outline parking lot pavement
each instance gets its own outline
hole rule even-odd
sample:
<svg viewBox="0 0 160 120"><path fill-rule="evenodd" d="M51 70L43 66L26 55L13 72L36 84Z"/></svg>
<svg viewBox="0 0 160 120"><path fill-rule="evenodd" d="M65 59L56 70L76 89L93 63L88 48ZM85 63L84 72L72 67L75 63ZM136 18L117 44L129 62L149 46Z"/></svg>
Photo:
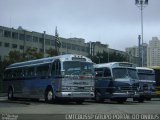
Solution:
<svg viewBox="0 0 160 120"><path fill-rule="evenodd" d="M81 105L79 105L75 103L64 103L52 104L48 104L43 101L35 102L37 101L25 100L18 100L10 101L5 97L0 97L0 113L7 113L26 114L55 114L74 113L113 113L111 114L118 113L159 113L160 109L160 99L155 99L155 98L151 101L145 101L144 103L140 103L133 101L131 100L133 99L128 99L128 101L127 102L123 104L119 104L115 102L106 101L103 103L96 103L93 101L87 101L85 102Z"/></svg>

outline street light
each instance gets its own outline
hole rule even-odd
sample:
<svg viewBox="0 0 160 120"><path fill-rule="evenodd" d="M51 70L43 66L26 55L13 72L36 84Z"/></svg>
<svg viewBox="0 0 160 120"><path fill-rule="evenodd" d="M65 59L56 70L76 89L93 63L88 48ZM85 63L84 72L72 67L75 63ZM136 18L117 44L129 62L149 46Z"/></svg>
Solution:
<svg viewBox="0 0 160 120"><path fill-rule="evenodd" d="M144 52L143 45L143 8L147 6L148 4L148 0L135 0L135 5L139 7L141 11L141 35L142 39L141 37L142 43L142 67L144 63L143 52Z"/></svg>

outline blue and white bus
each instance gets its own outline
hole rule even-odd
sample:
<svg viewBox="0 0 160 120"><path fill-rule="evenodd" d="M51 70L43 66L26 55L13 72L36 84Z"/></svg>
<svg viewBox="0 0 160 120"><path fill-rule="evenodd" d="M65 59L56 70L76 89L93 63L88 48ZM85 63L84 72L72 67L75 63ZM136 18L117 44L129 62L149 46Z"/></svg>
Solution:
<svg viewBox="0 0 160 120"><path fill-rule="evenodd" d="M136 66L135 68L134 64L123 62L113 62L109 63L97 64L94 66L96 74L95 81L95 100L98 102L102 102L106 99L109 99L113 101L118 101L116 102L122 103L126 101L128 97L129 98L138 97L139 95L138 90L139 92L139 83L138 76L136 70Z"/></svg>
<svg viewBox="0 0 160 120"><path fill-rule="evenodd" d="M66 54L68 55L63 55L52 57L34 60L24 62L16 63L10 65L5 69L4 78L4 86L8 92L8 99L18 98L16 97L24 98L45 99L45 101L50 102L62 99L74 101L80 104L81 103L86 99L95 97L94 96L94 70L92 61L88 58L84 56L72 54Z"/></svg>
<svg viewBox="0 0 160 120"><path fill-rule="evenodd" d="M134 100L138 100L139 102L143 102L145 100L151 100L152 97L155 96L155 87L156 83L155 78L155 71L152 69L144 67L136 67L136 68L138 74L140 85L140 94L139 98L135 98Z"/></svg>

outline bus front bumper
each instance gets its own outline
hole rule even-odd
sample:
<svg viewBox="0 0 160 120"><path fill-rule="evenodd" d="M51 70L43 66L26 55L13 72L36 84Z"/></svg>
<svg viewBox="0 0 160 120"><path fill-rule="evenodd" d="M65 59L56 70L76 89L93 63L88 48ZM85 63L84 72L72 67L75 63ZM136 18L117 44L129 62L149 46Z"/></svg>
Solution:
<svg viewBox="0 0 160 120"><path fill-rule="evenodd" d="M131 93L129 92L115 92L113 93L111 98L128 98L139 97L140 94L136 92Z"/></svg>
<svg viewBox="0 0 160 120"><path fill-rule="evenodd" d="M155 96L156 96L156 92L148 91L142 91L144 92L140 92L140 96L146 98L151 98Z"/></svg>
<svg viewBox="0 0 160 120"><path fill-rule="evenodd" d="M94 92L58 92L58 97L67 98L93 98L94 96Z"/></svg>

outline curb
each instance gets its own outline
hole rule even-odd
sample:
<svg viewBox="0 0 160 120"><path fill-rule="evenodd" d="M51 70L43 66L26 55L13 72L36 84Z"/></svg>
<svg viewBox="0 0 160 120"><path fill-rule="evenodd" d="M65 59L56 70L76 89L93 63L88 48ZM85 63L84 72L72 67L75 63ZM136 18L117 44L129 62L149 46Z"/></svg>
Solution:
<svg viewBox="0 0 160 120"><path fill-rule="evenodd" d="M7 93L0 93L0 97L7 97Z"/></svg>

